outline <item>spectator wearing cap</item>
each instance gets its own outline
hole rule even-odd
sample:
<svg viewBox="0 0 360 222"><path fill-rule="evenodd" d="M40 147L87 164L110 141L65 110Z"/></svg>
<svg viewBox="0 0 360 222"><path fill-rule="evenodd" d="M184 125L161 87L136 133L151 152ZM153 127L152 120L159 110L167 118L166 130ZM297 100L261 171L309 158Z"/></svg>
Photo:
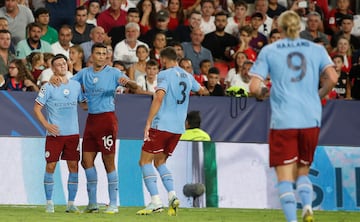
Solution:
<svg viewBox="0 0 360 222"><path fill-rule="evenodd" d="M5 6L4 6L0 8L0 17L3 17L7 19L9 27L9 31L11 32L12 36L12 41L15 45L20 41L26 39L26 26L30 23L34 22L34 18L32 13L30 9L26 6L20 5L15 1L11 0L13 1L5 1Z"/></svg>
<svg viewBox="0 0 360 222"><path fill-rule="evenodd" d="M300 33L300 37L306 39L310 41L314 41L316 39L320 39L320 40L328 50L329 51L330 50L330 46L329 42L328 37L325 33L319 31L321 24L322 23L320 14L316 12L309 12L309 13L307 16L307 24L305 30L301 31Z"/></svg>
<svg viewBox="0 0 360 222"><path fill-rule="evenodd" d="M207 78L208 80L203 83L206 88L208 89L210 97L211 96L225 96L224 89L219 83L220 78L220 74L219 70L215 67L211 67L208 72Z"/></svg>
<svg viewBox="0 0 360 222"><path fill-rule="evenodd" d="M353 15L349 14L348 15L344 15L342 18L340 26L340 31L336 33L332 36L331 42L331 46L334 48L335 48L340 37L342 36L348 39L350 43L351 48L353 52L359 49L360 49L360 39L352 34L351 33L354 26L354 22L353 19L354 19Z"/></svg>
<svg viewBox="0 0 360 222"><path fill-rule="evenodd" d="M168 29L169 17L169 12L166 10L161 10L157 12L156 17L156 23L155 27L150 30L144 35L139 39L141 40L149 45L150 48L154 47L153 46L153 44L152 44L156 34L159 32L161 32L165 33L166 37L166 41L168 45L169 44L177 40L177 39L174 33Z"/></svg>
<svg viewBox="0 0 360 222"><path fill-rule="evenodd" d="M124 25L126 24L126 16L127 12L121 9L121 5L122 1L120 0L110 0L109 3L110 3L110 7L104 11L99 14L97 18L97 25L103 27L106 33L107 33L114 27Z"/></svg>
<svg viewBox="0 0 360 222"><path fill-rule="evenodd" d="M42 27L42 34L41 39L49 43L50 44L52 44L58 41L58 33L53 27L49 26L50 17L49 12L49 10L45 8L38 8L34 13L35 21L41 25Z"/></svg>
<svg viewBox="0 0 360 222"><path fill-rule="evenodd" d="M254 4L255 8L255 12L260 12L262 15L262 24L258 27L257 31L258 31L267 37L269 34L270 33L273 21L273 19L267 15L268 7L268 0L255 0Z"/></svg>
<svg viewBox="0 0 360 222"><path fill-rule="evenodd" d="M251 19L251 27L253 28L252 37L249 43L250 47L256 51L258 54L263 47L267 44L267 37L260 32L258 31L260 26L263 24L264 18L263 14L260 12L256 12L252 14Z"/></svg>
<svg viewBox="0 0 360 222"><path fill-rule="evenodd" d="M201 8L201 13L202 17L200 26L204 33L205 34L207 34L216 30L215 23L214 25L215 18L213 15L215 12L215 5L214 0L202 0L200 4Z"/></svg>
<svg viewBox="0 0 360 222"><path fill-rule="evenodd" d="M116 44L125 39L125 26L127 25L123 25L121 26L117 26L112 28L108 33L108 35L111 39L111 44L113 49L115 49ZM139 11L137 8L133 7L134 8L129 8L128 12L127 10L126 20L127 24L131 22L138 23L139 23L140 19Z"/></svg>

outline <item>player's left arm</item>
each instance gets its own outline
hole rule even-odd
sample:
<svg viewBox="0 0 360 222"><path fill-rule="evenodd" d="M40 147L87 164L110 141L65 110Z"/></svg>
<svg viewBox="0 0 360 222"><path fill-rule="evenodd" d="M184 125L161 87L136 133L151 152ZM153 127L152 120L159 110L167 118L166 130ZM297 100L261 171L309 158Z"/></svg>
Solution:
<svg viewBox="0 0 360 222"><path fill-rule="evenodd" d="M144 132L144 141L149 140L149 132L148 132L151 126L151 124L154 118L158 112L160 108L166 93L163 89L158 89L155 93L153 97L153 99L148 116L145 127Z"/></svg>
<svg viewBox="0 0 360 222"><path fill-rule="evenodd" d="M267 87L263 84L263 80L258 76L253 76L251 79L249 87L250 93L254 95L257 99L262 100L268 95L268 91L269 91Z"/></svg>
<svg viewBox="0 0 360 222"><path fill-rule="evenodd" d="M198 92L199 95L206 96L210 95L210 94L207 88L202 86L201 86Z"/></svg>

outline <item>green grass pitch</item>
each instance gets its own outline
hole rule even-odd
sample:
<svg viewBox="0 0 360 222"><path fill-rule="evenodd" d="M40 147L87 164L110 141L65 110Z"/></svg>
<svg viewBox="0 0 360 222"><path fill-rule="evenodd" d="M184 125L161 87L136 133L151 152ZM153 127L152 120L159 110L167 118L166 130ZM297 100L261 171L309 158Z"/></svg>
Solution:
<svg viewBox="0 0 360 222"><path fill-rule="evenodd" d="M69 214L65 213L65 206L55 206L55 214L48 214L44 212L44 206L14 205L0 205L0 222L47 222L51 221L62 222L68 221L81 222L163 222L239 222L243 221L250 222L281 222L285 221L282 211L278 210L248 209L207 208L180 208L177 216L171 217L167 215L167 208L164 212L146 216L137 216L136 211L142 208L134 207L119 207L119 214L109 215L101 213L87 214ZM360 212L328 211L315 211L315 222L351 222L360 221ZM301 222L300 211L298 211L298 216L299 222ZM79 208L84 210L84 207Z"/></svg>

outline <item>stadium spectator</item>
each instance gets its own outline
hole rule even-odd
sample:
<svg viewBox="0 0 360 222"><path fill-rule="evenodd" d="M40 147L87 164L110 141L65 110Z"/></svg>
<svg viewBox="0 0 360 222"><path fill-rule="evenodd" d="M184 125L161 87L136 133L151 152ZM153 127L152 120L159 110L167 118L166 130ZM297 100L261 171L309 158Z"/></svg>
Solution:
<svg viewBox="0 0 360 222"><path fill-rule="evenodd" d="M76 9L76 1L72 0L47 0L46 3L46 7L49 11L49 13L51 16L49 25L57 30L59 30L62 25L64 24L73 25L74 23L74 17Z"/></svg>
<svg viewBox="0 0 360 222"><path fill-rule="evenodd" d="M49 26L49 18L50 20L49 10L45 8L39 8L34 12L35 22L39 23L42 27L42 34L41 39L49 43L50 45L58 41L58 33L53 27Z"/></svg>
<svg viewBox="0 0 360 222"><path fill-rule="evenodd" d="M85 67L84 58L84 54L83 50L80 45L72 45L69 49L69 58L72 64L72 68L68 70L74 75L80 71L81 69Z"/></svg>
<svg viewBox="0 0 360 222"><path fill-rule="evenodd" d="M32 52L43 52L41 53L48 52L52 52L51 45L47 42L43 40L41 40L42 27L40 24L36 23L31 23L27 26L28 34L28 38L24 40L22 40L17 44L16 51L16 55L18 59L22 59L26 64L26 56L27 56Z"/></svg>
<svg viewBox="0 0 360 222"><path fill-rule="evenodd" d="M110 6L109 8L99 14L97 18L97 25L103 27L105 33L108 33L113 27L125 25L126 23L126 16L127 12L121 9L121 0L109 0Z"/></svg>
<svg viewBox="0 0 360 222"><path fill-rule="evenodd" d="M176 42L173 42L169 45L172 46L175 50L176 52L178 57L178 61L182 58L184 57L184 51L182 46L180 42L174 41Z"/></svg>
<svg viewBox="0 0 360 222"><path fill-rule="evenodd" d="M185 122L185 128L186 128L185 132L181 135L180 140L191 141L211 141L211 138L209 134L200 128L201 126L201 120L200 111L193 110L188 113Z"/></svg>
<svg viewBox="0 0 360 222"><path fill-rule="evenodd" d="M185 20L185 15L183 7L182 9L182 4L181 0L168 0L168 5L167 9L169 12L169 20L168 29L172 31L176 31L174 30L180 25L184 24Z"/></svg>
<svg viewBox="0 0 360 222"><path fill-rule="evenodd" d="M80 6L76 8L75 22L72 28L73 37L71 42L74 44L80 44L84 42L90 41L90 33L91 31L95 26L91 24L87 24L86 21L88 16L87 13L87 8L84 6Z"/></svg>
<svg viewBox="0 0 360 222"><path fill-rule="evenodd" d="M277 29L272 29L272 30L269 35L268 42L270 44L282 38L281 35L280 31Z"/></svg>
<svg viewBox="0 0 360 222"><path fill-rule="evenodd" d="M245 25L248 25L250 20L247 15L247 12L248 6L246 2L242 0L239 0L234 2L234 6L235 10L234 12L234 16L229 17L227 25L224 31L236 37L240 36L239 35L239 28L240 28Z"/></svg>
<svg viewBox="0 0 360 222"><path fill-rule="evenodd" d="M225 96L224 89L219 83L220 79L220 74L219 70L215 67L213 67L209 69L207 77L208 80L203 82L204 86L206 87L209 92L209 95L212 96ZM187 139L181 138L182 140L186 140ZM186 135L186 132L185 133Z"/></svg>
<svg viewBox="0 0 360 222"><path fill-rule="evenodd" d="M149 49L144 45L138 45L136 49L136 56L138 59L138 61L130 66L128 70L128 74L129 78L135 81L137 81L138 77L141 76L145 76L146 74L146 62L149 58Z"/></svg>
<svg viewBox="0 0 360 222"><path fill-rule="evenodd" d="M39 91L39 89L34 79L31 74L27 69L23 61L18 59L16 59L9 62L8 70L7 74L3 76L1 74L0 77L0 90L15 91Z"/></svg>
<svg viewBox="0 0 360 222"><path fill-rule="evenodd" d="M306 29L300 32L300 37L306 39L310 41L314 41L314 39L319 38L321 39L328 51L330 51L330 45L328 37L326 34L318 30L320 30L321 23L322 23L320 15L316 12L309 12L307 16L307 22Z"/></svg>
<svg viewBox="0 0 360 222"><path fill-rule="evenodd" d="M181 135L185 130L185 120L188 104L190 91L197 91L203 94L207 91L197 83L194 78L177 66L177 56L175 51L172 47L168 47L161 51L160 58L162 66L165 70L161 71L158 75L158 85L149 112L144 131L144 142L139 162L144 180L145 185L151 196L151 201L146 208L138 211L137 215L146 215L163 211L163 205L158 192L155 173L154 166L159 173L165 187L168 193L169 206L168 215L176 216L180 202L176 195L174 188L174 184L171 172L167 169L166 162L169 156L171 156ZM184 84L188 86L184 91ZM182 91L182 95L177 94ZM183 73L178 75L175 73Z"/></svg>
<svg viewBox="0 0 360 222"><path fill-rule="evenodd" d="M141 35L145 35L148 31L156 26L156 13L157 13L154 2L151 0L140 0L137 5L136 7L138 8L140 17L140 23L139 23L141 31Z"/></svg>
<svg viewBox="0 0 360 222"><path fill-rule="evenodd" d="M321 122L321 106L320 101L333 87L337 81L337 75L332 62L325 49L309 41L299 38L300 26L300 18L294 11L286 11L279 17L279 25L286 38L279 40L277 44L265 46L261 51L256 62L249 71L253 76L250 85L250 91L262 100L268 91L263 82L270 73L272 84L270 96L271 108L271 114L269 144L270 167L275 167L278 181L277 188L281 205L287 221L297 221L297 203L294 188L294 182L301 201L303 211L302 215L303 221L314 221L312 208L313 194L312 184L308 176L310 166L313 160L315 150L317 145ZM305 64L310 64L301 76L293 67L295 63L300 60ZM326 77L319 90L318 89L320 75ZM289 58L289 53L294 52L294 48L299 53ZM287 45L296 47L276 47L278 44ZM285 76L292 76L292 78L285 78Z"/></svg>
<svg viewBox="0 0 360 222"><path fill-rule="evenodd" d="M350 82L348 77L349 75L343 71L342 70L344 63L344 57L340 55L336 55L332 57L332 59L334 63L336 72L338 76L338 81L333 90L336 92L336 99L349 99L351 94L352 93L347 93L347 87L348 83L350 86ZM347 96L348 94L348 98Z"/></svg>
<svg viewBox="0 0 360 222"><path fill-rule="evenodd" d="M84 60L86 63L91 54L91 50L92 46L96 43L104 43L105 39L105 35L106 35L104 30L101 26L97 26L93 28L90 33L90 39L92 40L85 42L84 42L79 45L83 48L84 54Z"/></svg>
<svg viewBox="0 0 360 222"><path fill-rule="evenodd" d="M140 33L140 28L138 24L133 22L131 22L126 25L125 30L125 34L126 38L120 42L115 46L114 53L114 60L125 62L126 68L129 68L130 66L138 61L138 59L136 56L136 50L139 45L145 45L147 48L148 46L147 44L143 42L138 40Z"/></svg>
<svg viewBox="0 0 360 222"><path fill-rule="evenodd" d="M167 44L166 37L165 33L161 32L157 32L155 36L152 44L153 46L149 53L149 58L158 61L159 66L161 67L160 60L160 51L165 48Z"/></svg>
<svg viewBox="0 0 360 222"><path fill-rule="evenodd" d="M64 24L59 30L59 37L57 42L56 42L51 45L52 51L52 52L54 55L58 54L62 54L66 56L69 60L69 57L70 47L74 45L73 44L71 41L73 37L71 26Z"/></svg>
<svg viewBox="0 0 360 222"><path fill-rule="evenodd" d="M213 58L215 62L227 62L232 61L232 58L230 54L230 49L234 47L239 43L238 39L230 34L225 32L225 28L227 24L227 14L223 11L219 12L215 15L215 23L216 30L205 35L204 39L202 43L203 46L211 51Z"/></svg>
<svg viewBox="0 0 360 222"><path fill-rule="evenodd" d="M263 23L263 18L264 20L263 14L259 12L255 12L251 17L251 26L253 29L251 36L252 37L249 43L250 46L258 53L267 43L267 38L265 35L258 31L260 27Z"/></svg>
<svg viewBox="0 0 360 222"><path fill-rule="evenodd" d="M177 39L181 42L190 42L191 40L190 35L192 31L192 29L196 28L200 28L201 20L201 14L199 11L193 10L195 11L190 12L188 20L188 23L190 24L186 25L187 24L180 25L176 28L175 32L177 35L179 39Z"/></svg>
<svg viewBox="0 0 360 222"><path fill-rule="evenodd" d="M201 5L201 22L200 27L202 31L203 31L205 35L216 30L215 23L214 25L215 17L213 16L215 12L215 5L214 0L201 0L200 7Z"/></svg>
<svg viewBox="0 0 360 222"><path fill-rule="evenodd" d="M180 67L190 74L194 76L195 76L195 74L193 68L192 61L189 59L185 57L186 58L183 58L178 62L179 66ZM199 82L198 80L199 84L202 84Z"/></svg>
<svg viewBox="0 0 360 222"><path fill-rule="evenodd" d="M138 76L136 80L136 81L140 88L141 87L146 94L153 95L155 92L157 85L157 75L159 72L159 65L157 61L152 59L151 59L146 62L146 73L147 74Z"/></svg>
<svg viewBox="0 0 360 222"><path fill-rule="evenodd" d="M250 42L252 38L252 34L254 31L254 29L249 25L248 25L241 27L239 30L239 40L240 38L239 45L232 51L234 51L233 56L235 56L237 52L242 52L246 54L248 60L253 61L253 62L256 60L257 54L255 50L250 46Z"/></svg>
<svg viewBox="0 0 360 222"><path fill-rule="evenodd" d="M245 61L241 67L241 68L240 72L237 72L230 80L230 87L234 87L233 86L242 88L246 93L247 94L249 94L250 93L249 88L251 78L249 75L249 71L253 64L253 62L248 60L246 61Z"/></svg>
<svg viewBox="0 0 360 222"><path fill-rule="evenodd" d="M37 83L38 79L42 72L45 68L45 64L44 57L43 53L39 52L32 52L31 54L26 57L28 69L29 69L31 74L33 77L35 82Z"/></svg>
<svg viewBox="0 0 360 222"><path fill-rule="evenodd" d="M55 87L49 84L45 84L35 100L34 109L35 116L46 130L45 154L46 162L44 180L44 184L46 200L46 213L55 213L54 204L52 198L54 187L54 174L57 163L60 159L66 160L69 171L68 180L68 202L66 212L71 213L80 213L80 211L74 204L74 202L78 188L78 163L80 159L80 151L78 148L80 136L79 135L79 126L78 119L77 104L80 103L82 108L86 110L86 98L83 96L81 87L79 83L75 81L66 79L67 63L67 58L62 55L58 55L52 59L52 67L54 74L60 78L62 83L59 87ZM47 113L47 119L41 111L45 106ZM57 104L66 104L66 110ZM72 92L64 97L63 92Z"/></svg>
<svg viewBox="0 0 360 222"><path fill-rule="evenodd" d="M328 24L328 34L332 34L331 35L340 31L341 22L343 17L350 14L351 15L353 15L353 13L350 9L350 1L348 0L336 0L336 7L329 12L328 19L327 18Z"/></svg>
<svg viewBox="0 0 360 222"><path fill-rule="evenodd" d="M268 16L271 18L274 18L276 16L280 16L280 14L287 10L287 8L280 4L279 4L278 0L269 0L268 3L268 8L266 14Z"/></svg>
<svg viewBox="0 0 360 222"><path fill-rule="evenodd" d="M0 29L0 75L4 75L7 74L8 70L9 62L15 59L15 55L14 54L10 52L11 39L11 35L10 31L2 29Z"/></svg>
<svg viewBox="0 0 360 222"><path fill-rule="evenodd" d="M244 63L244 62L248 60L247 54L245 52L239 51L235 53L234 58L234 67L229 70L226 76L225 80L225 84L226 88L229 88L230 86L231 81L235 75L240 74L241 72L242 67Z"/></svg>
<svg viewBox="0 0 360 222"><path fill-rule="evenodd" d="M344 37L348 39L350 41L350 45L353 52L354 52L359 49L360 49L360 39L351 33L354 26L354 19L353 15L350 14L342 16L341 24L340 25L340 31L334 34L331 39L331 45L334 49L336 46L336 44L338 40L340 37Z"/></svg>
<svg viewBox="0 0 360 222"><path fill-rule="evenodd" d="M94 24L92 25L97 26L97 17L98 15L101 11L101 4L99 0L92 0L88 1L88 17L86 21L86 23L90 24Z"/></svg>
<svg viewBox="0 0 360 222"><path fill-rule="evenodd" d="M30 9L27 7L22 5L18 5L17 0L5 0L5 6L1 7L0 10L0 17L5 17L8 22L9 27L9 31L11 31L12 35L12 41L14 45L15 45L22 40L26 39L26 29L27 25L35 21L32 13Z"/></svg>
<svg viewBox="0 0 360 222"><path fill-rule="evenodd" d="M114 50L116 45L116 44L125 39L125 25L121 26L117 26L112 28L108 33L108 35L111 39L111 44ZM127 24L131 22L138 23L140 22L139 12L137 8L129 8L128 12L127 10L126 20Z"/></svg>
<svg viewBox="0 0 360 222"><path fill-rule="evenodd" d="M206 59L210 60L213 65L213 58L210 50L207 49L201 45L204 38L204 34L202 30L199 28L194 28L196 29L192 29L191 36L191 42L183 42L182 44L184 51L184 56L192 61L194 72L195 73L199 74L200 72L200 62L205 59Z"/></svg>
<svg viewBox="0 0 360 222"><path fill-rule="evenodd" d="M333 51L330 54L331 57L335 55L339 55L343 56L344 60L344 65L342 71L349 73L350 70L352 66L352 52L349 40L345 37L340 37L338 40L337 44Z"/></svg>
<svg viewBox="0 0 360 222"><path fill-rule="evenodd" d="M156 33L161 32L165 33L166 37L166 41L168 45L172 43L170 42L177 41L177 37L174 32L168 29L169 18L169 14L168 11L164 10L160 10L156 15L156 23L155 27L150 30L144 35L139 39L146 43L147 43L150 48L154 48L153 47L152 43L155 37Z"/></svg>
<svg viewBox="0 0 360 222"><path fill-rule="evenodd" d="M268 37L268 36L271 31L273 20L272 18L267 15L268 8L269 2L268 4L268 0L255 0L254 4L255 10L255 12L260 12L262 15L262 22L260 26L258 28L257 26L257 31L264 35L264 36ZM259 16L256 17L259 18ZM252 18L251 19L252 21Z"/></svg>

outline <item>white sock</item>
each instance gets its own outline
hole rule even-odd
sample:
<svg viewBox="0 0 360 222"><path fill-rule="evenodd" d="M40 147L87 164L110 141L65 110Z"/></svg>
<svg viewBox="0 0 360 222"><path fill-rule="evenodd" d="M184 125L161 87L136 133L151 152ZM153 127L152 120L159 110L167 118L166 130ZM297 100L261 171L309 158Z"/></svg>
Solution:
<svg viewBox="0 0 360 222"><path fill-rule="evenodd" d="M53 204L53 201L51 200L47 200L47 204Z"/></svg>
<svg viewBox="0 0 360 222"><path fill-rule="evenodd" d="M151 196L151 202L155 204L161 204L162 203L159 195L153 195L155 196Z"/></svg>
<svg viewBox="0 0 360 222"><path fill-rule="evenodd" d="M74 205L74 201L68 201L68 206L70 206Z"/></svg>
<svg viewBox="0 0 360 222"><path fill-rule="evenodd" d="M170 191L169 193L168 191L168 197L170 201L173 197L176 197L176 192L174 191Z"/></svg>

